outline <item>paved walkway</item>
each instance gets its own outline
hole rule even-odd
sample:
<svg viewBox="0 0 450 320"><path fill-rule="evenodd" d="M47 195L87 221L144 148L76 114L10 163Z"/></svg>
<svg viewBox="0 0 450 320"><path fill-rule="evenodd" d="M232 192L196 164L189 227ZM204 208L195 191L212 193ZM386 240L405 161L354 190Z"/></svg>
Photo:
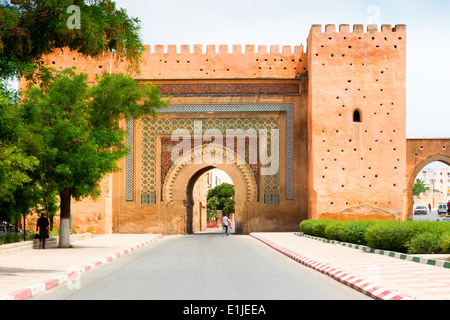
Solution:
<svg viewBox="0 0 450 320"><path fill-rule="evenodd" d="M450 299L450 269L431 265L404 260L330 243L297 235L293 233L252 233L251 236L262 241L276 250L304 264L328 275L368 295L378 299L393 300L405 299L438 300ZM74 241L71 249L50 248L45 250L31 249L17 253L3 254L0 258L0 299L26 299L59 285L73 280L82 273L122 256L158 240L162 236L150 234L142 235L115 234L96 236L90 239Z"/></svg>
<svg viewBox="0 0 450 320"><path fill-rule="evenodd" d="M8 299L23 300L64 283L71 281L82 274L151 243L161 237L160 235L148 234L114 234L110 235L99 235L85 240L71 241L72 248L64 249L55 248L39 249L31 249L14 253L0 255L0 299Z"/></svg>
<svg viewBox="0 0 450 320"><path fill-rule="evenodd" d="M290 233L253 233L252 236L266 243L275 249L304 264L314 268L374 298L388 300L416 299L421 300L445 300L450 299L450 269L429 264L400 259L376 253L372 253L338 244L327 243L319 240L297 235Z"/></svg>

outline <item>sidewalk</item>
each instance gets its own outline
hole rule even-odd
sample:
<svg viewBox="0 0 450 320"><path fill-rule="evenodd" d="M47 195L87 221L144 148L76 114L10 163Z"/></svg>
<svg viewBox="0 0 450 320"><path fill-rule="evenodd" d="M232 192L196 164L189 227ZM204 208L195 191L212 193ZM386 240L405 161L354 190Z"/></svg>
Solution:
<svg viewBox="0 0 450 320"><path fill-rule="evenodd" d="M371 253L358 249L337 244L327 243L320 240L298 235L291 233L254 233L250 235L291 258L332 277L376 299L391 300L408 300L412 299L425 300L445 300L450 299L450 269L440 266L427 264L428 259L421 259L424 263L405 260L376 253Z"/></svg>
<svg viewBox="0 0 450 320"><path fill-rule="evenodd" d="M81 274L110 261L143 247L158 239L162 235L152 234L113 234L109 235L98 235L88 239L71 242L72 248L64 249L54 248L42 249L32 249L0 255L0 300L10 299L21 300L29 298L75 278Z"/></svg>
<svg viewBox="0 0 450 320"><path fill-rule="evenodd" d="M450 300L450 269L437 266L405 260L376 253L370 253L363 250L326 242L292 233L252 233L250 235L295 260L330 276L376 299L391 300L413 299L426 300ZM147 245L160 238L162 235L150 234L113 234L111 235L97 235L90 239L73 241L70 249L49 248L44 250L34 249L25 250L17 253L9 253L0 256L0 300L5 299L23 300L76 278L80 274Z"/></svg>

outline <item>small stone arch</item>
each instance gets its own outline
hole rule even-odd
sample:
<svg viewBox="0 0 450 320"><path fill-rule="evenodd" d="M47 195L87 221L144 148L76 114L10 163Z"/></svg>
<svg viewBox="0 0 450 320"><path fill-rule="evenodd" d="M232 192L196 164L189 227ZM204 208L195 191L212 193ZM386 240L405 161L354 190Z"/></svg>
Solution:
<svg viewBox="0 0 450 320"><path fill-rule="evenodd" d="M450 139L422 139L407 139L407 165L406 188L406 215L405 219L413 219L413 205L414 207L413 193L412 189L416 178L420 171L430 163L438 161L442 162L450 166Z"/></svg>

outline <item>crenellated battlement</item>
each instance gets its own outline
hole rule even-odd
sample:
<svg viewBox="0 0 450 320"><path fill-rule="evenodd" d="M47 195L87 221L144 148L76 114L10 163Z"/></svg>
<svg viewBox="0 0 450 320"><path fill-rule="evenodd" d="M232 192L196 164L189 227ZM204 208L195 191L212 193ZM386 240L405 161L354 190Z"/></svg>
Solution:
<svg viewBox="0 0 450 320"><path fill-rule="evenodd" d="M377 24L368 24L365 29L364 24L357 24L353 25L352 31L350 31L350 25L346 24L340 24L338 30L336 30L336 24L326 24L324 30L322 24L317 24L311 26L311 32L332 33L336 32L345 33L366 33L370 34L380 32ZM406 25L400 24L393 27L389 24L382 24L381 27L381 33L391 33L389 32L398 33L406 33Z"/></svg>
<svg viewBox="0 0 450 320"><path fill-rule="evenodd" d="M328 24L324 26L318 24L312 26L307 40L308 47L301 45L268 45L238 44L228 45L224 44L164 45L145 45L140 72L136 79L162 80L168 79L298 79L303 74L311 73L312 64L318 63L322 65L339 64L350 65L353 61L342 61L342 58L359 60L372 58L376 60L393 54L402 56L406 55L406 26L383 24L379 30L378 25L368 25L356 24L351 27L347 24L336 25ZM62 69L74 66L93 77L106 72L127 72L125 62L114 59L114 56L107 55L94 59L84 57L77 53L66 50L58 50L46 57L46 63L58 69ZM335 58L327 62L321 60Z"/></svg>
<svg viewBox="0 0 450 320"><path fill-rule="evenodd" d="M197 44L193 45L145 45L146 51L152 54L276 54L287 55L304 53L304 46L302 45L297 46L283 45L273 45L269 46L263 45L253 45L249 44L243 45L236 44L232 45L220 45L210 44L206 45Z"/></svg>
<svg viewBox="0 0 450 320"><path fill-rule="evenodd" d="M226 79L235 78L276 78L293 79L298 77L302 73L307 73L307 56L302 45L298 46L274 45L269 46L261 45L210 45L166 45L146 45L141 68L141 79L156 79L164 78L175 79L217 79L222 78Z"/></svg>
<svg viewBox="0 0 450 320"><path fill-rule="evenodd" d="M335 24L330 24L323 26L318 24L311 27L308 42L309 72L315 63L321 66L327 66L334 65L344 67L366 66L383 63L388 60L396 61L403 64L406 59L406 25L397 25L394 27L388 24L383 24L380 29L377 24L370 24L365 27L361 24L355 24L351 29L349 24L341 24L337 29Z"/></svg>
<svg viewBox="0 0 450 320"><path fill-rule="evenodd" d="M303 45L296 46L278 45L267 46L263 45L224 45L145 45L140 68L140 74L135 77L139 79L153 79L157 80L170 79L237 79L242 78L249 79L268 78L293 79L297 78L303 73L307 73L307 55L304 51ZM53 53L45 57L45 63L58 69L62 69L74 66L80 70L89 74L93 81L96 76L106 72L126 72L126 65L124 61L117 61L112 55L104 55L96 59L85 57L80 54L67 50L57 50Z"/></svg>

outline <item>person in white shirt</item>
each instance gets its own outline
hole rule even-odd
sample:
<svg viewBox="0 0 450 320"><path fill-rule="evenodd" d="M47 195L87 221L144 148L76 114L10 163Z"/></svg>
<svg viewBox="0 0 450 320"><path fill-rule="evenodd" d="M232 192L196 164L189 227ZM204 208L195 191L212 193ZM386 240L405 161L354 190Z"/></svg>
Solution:
<svg viewBox="0 0 450 320"><path fill-rule="evenodd" d="M225 234L228 235L229 235L228 229L229 225L231 222L227 215L224 215L222 219L222 226L225 230Z"/></svg>

